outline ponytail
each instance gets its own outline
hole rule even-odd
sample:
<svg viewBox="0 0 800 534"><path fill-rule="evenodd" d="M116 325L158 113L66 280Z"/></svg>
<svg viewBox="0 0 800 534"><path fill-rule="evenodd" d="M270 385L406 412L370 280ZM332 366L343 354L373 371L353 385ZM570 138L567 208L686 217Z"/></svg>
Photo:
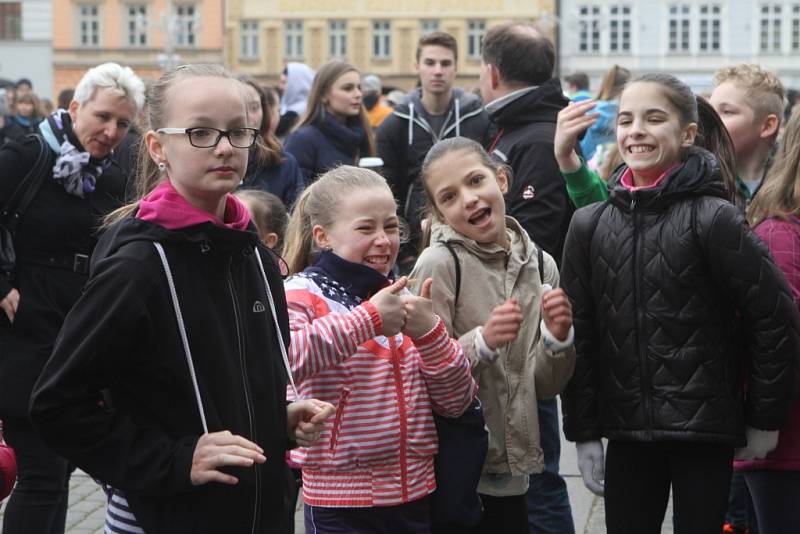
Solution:
<svg viewBox="0 0 800 534"><path fill-rule="evenodd" d="M296 202L287 228L285 242L282 251L282 255L288 266L289 274L294 274L302 271L312 263L312 253L313 239L311 218L307 210L308 199L315 184L312 184L303 191Z"/></svg>

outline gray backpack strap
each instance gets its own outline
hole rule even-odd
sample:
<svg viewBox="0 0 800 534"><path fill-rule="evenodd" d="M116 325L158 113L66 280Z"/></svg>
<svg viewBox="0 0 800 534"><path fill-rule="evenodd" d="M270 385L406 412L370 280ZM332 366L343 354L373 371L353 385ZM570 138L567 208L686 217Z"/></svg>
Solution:
<svg viewBox="0 0 800 534"><path fill-rule="evenodd" d="M300 400L301 398L294 381L286 348L278 321L274 302L269 283L267 279L262 261L256 245L254 252L263 278L274 323L284 364L292 390L296 400Z"/></svg>
<svg viewBox="0 0 800 534"><path fill-rule="evenodd" d="M158 242L152 242L156 249L161 260L162 264L167 280L171 296L181 338L195 394L204 433L208 434L208 428L198 384L191 354L191 350L189 344L175 286L167 258L162 245Z"/></svg>

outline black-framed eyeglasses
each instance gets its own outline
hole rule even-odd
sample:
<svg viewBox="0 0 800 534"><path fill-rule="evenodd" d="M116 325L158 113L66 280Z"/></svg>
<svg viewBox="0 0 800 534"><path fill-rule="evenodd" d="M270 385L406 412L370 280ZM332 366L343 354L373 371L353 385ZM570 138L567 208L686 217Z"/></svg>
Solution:
<svg viewBox="0 0 800 534"><path fill-rule="evenodd" d="M236 128L226 131L208 127L196 127L194 128L161 128L157 130L158 133L171 134L186 134L189 138L190 144L195 147L200 148L212 148L217 146L222 137L226 137L231 145L236 148L250 148L255 142L260 132L254 128Z"/></svg>

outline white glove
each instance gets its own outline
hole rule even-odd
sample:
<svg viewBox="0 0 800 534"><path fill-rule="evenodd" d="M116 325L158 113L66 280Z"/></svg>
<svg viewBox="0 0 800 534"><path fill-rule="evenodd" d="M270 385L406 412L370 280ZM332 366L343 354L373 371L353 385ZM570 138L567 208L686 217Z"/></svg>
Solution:
<svg viewBox="0 0 800 534"><path fill-rule="evenodd" d="M600 496L604 496L604 450L602 442L599 440L593 441L581 442L576 444L578 466L585 485L593 494Z"/></svg>
<svg viewBox="0 0 800 534"><path fill-rule="evenodd" d="M749 460L762 459L777 446L779 435L779 431L766 431L747 426L745 430L747 443L745 447L736 450L734 459L739 460Z"/></svg>

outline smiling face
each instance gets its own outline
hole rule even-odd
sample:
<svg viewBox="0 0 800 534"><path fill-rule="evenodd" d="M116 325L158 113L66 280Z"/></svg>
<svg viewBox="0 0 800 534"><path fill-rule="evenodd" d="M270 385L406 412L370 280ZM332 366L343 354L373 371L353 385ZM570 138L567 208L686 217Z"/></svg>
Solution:
<svg viewBox="0 0 800 534"><path fill-rule="evenodd" d="M507 191L508 181L504 171L497 172L487 167L476 153L469 149L460 149L446 153L429 166L426 176L426 186L433 201L439 217L457 232L481 244L496 244L507 247L507 240L505 218L505 205L503 194Z"/></svg>
<svg viewBox="0 0 800 534"><path fill-rule="evenodd" d="M151 131L146 134L147 146L154 161L166 163L169 180L178 192L188 201L197 207L218 215L226 194L234 190L239 185L247 164L248 148L234 148L224 136L214 148L198 148L191 145L187 134L164 134ZM167 100L164 107L169 112L162 127L179 128L207 127L226 130L248 126L241 84L235 80L219 77L209 76L205 77L187 77L176 81L167 92Z"/></svg>
<svg viewBox="0 0 800 534"><path fill-rule="evenodd" d="M69 109L74 133L83 147L92 157L102 158L108 155L127 133L136 113L136 106L129 98L113 94L108 88L98 88L88 102L81 104L74 99L70 104Z"/></svg>
<svg viewBox="0 0 800 534"><path fill-rule="evenodd" d="M684 148L692 145L698 127L694 122L683 126L679 123L679 115L666 97L662 86L653 82L636 82L627 87L620 98L616 132L618 148L623 160L632 171L635 184L640 185L653 182L665 171L681 161L681 153Z"/></svg>
<svg viewBox="0 0 800 534"><path fill-rule="evenodd" d="M336 207L337 214L331 227L326 229L317 224L312 230L315 241L320 248L332 250L338 256L351 262L367 266L385 275L389 273L396 260L400 244L399 220L396 214L397 206L390 190L385 187L371 187L354 194L344 194Z"/></svg>
<svg viewBox="0 0 800 534"><path fill-rule="evenodd" d="M452 88L456 74L456 68L455 55L453 51L445 47L437 45L426 45L421 48L419 59L416 65L416 69L419 76L423 93L438 94L442 94L449 93Z"/></svg>
<svg viewBox="0 0 800 534"><path fill-rule="evenodd" d="M337 118L342 120L351 117L358 116L361 110L362 104L362 94L360 86L360 74L356 71L349 71L338 77L334 82L324 100L325 109Z"/></svg>

